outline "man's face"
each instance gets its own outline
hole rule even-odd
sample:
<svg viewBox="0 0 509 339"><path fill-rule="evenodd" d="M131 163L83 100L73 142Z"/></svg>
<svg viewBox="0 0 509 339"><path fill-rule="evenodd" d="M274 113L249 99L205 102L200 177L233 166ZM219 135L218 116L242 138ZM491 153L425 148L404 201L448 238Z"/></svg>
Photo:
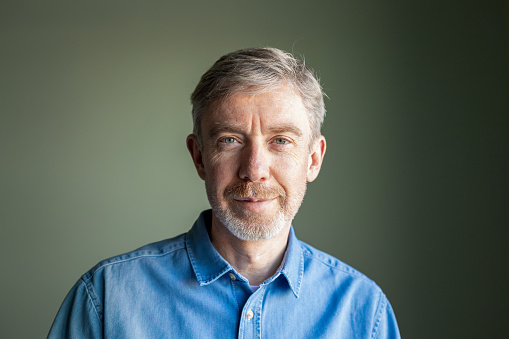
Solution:
<svg viewBox="0 0 509 339"><path fill-rule="evenodd" d="M255 95L242 93L237 93L211 106L202 119L202 136L203 146L200 151L194 136L188 137L188 146L200 176L205 182L207 194L215 216L231 233L243 240L259 240L272 238L289 226L302 202L306 189L306 183L315 179L318 173L325 150L325 141L322 137L314 143L310 152L310 127L305 108L300 97L288 87L284 86L276 90Z"/></svg>

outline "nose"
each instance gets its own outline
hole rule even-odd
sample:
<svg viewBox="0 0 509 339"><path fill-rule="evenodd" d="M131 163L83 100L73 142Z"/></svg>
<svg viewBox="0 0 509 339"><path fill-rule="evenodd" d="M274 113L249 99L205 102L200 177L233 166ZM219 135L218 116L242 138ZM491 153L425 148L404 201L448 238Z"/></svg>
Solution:
<svg viewBox="0 0 509 339"><path fill-rule="evenodd" d="M268 151L265 146L255 143L251 143L248 145L246 145L242 151L242 155L240 161L239 177L244 180L246 180L254 182L259 181L263 181L268 179L270 175L270 161Z"/></svg>

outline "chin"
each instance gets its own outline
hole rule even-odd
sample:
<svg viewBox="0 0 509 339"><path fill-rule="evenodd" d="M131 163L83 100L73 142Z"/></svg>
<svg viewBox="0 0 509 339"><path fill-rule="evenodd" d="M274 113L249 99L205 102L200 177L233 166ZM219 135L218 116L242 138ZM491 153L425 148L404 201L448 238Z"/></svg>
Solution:
<svg viewBox="0 0 509 339"><path fill-rule="evenodd" d="M218 210L213 208L214 213L221 223L236 237L242 240L249 241L257 241L270 239L280 234L283 230L292 220L287 220L283 212L278 212L274 217L260 216L250 213L247 215L239 216L233 213L229 210Z"/></svg>
<svg viewBox="0 0 509 339"><path fill-rule="evenodd" d="M215 191L206 185L208 198L214 214L219 221L232 234L239 239L247 241L252 241L267 240L278 236L291 222L299 209L304 197L306 190L306 184L291 200L281 196L272 204L262 207L258 210L251 210L241 203L231 200L226 197L218 197Z"/></svg>

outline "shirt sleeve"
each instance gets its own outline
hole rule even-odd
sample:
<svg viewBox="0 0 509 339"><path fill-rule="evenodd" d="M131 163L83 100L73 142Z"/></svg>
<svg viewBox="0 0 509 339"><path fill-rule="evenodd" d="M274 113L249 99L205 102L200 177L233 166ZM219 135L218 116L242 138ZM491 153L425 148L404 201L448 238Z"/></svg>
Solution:
<svg viewBox="0 0 509 339"><path fill-rule="evenodd" d="M377 320L376 320L372 338L381 339L399 339L401 338L395 315L391 306L389 302L384 294L382 294L382 299L380 303L378 312L377 313Z"/></svg>
<svg viewBox="0 0 509 339"><path fill-rule="evenodd" d="M80 279L70 291L63 302L59 310L48 335L48 339L75 338L102 338L102 329L101 318L95 305L94 300L91 296L84 281Z"/></svg>

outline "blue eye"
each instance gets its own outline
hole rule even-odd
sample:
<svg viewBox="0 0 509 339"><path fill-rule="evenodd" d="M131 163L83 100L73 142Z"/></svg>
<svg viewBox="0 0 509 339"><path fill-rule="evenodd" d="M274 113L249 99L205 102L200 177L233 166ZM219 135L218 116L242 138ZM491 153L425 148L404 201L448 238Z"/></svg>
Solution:
<svg viewBox="0 0 509 339"><path fill-rule="evenodd" d="M235 142L235 138L231 137L227 137L223 139L224 144L225 143L229 143L227 144L233 143Z"/></svg>
<svg viewBox="0 0 509 339"><path fill-rule="evenodd" d="M288 141L286 139L280 138L276 138L275 141L276 144L286 144Z"/></svg>

